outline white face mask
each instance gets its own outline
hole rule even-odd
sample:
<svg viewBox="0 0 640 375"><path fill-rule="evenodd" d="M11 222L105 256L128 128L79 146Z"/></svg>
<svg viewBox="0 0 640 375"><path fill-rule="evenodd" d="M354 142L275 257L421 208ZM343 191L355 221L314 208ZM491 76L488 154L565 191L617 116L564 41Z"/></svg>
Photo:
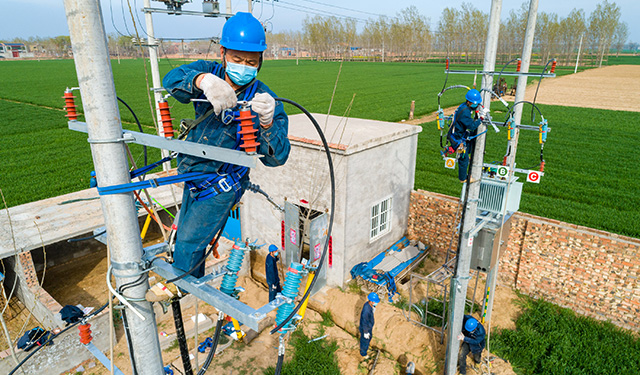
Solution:
<svg viewBox="0 0 640 375"><path fill-rule="evenodd" d="M233 82L239 86L243 86L247 84L253 80L257 75L257 68L248 65L233 63L226 60L226 73Z"/></svg>

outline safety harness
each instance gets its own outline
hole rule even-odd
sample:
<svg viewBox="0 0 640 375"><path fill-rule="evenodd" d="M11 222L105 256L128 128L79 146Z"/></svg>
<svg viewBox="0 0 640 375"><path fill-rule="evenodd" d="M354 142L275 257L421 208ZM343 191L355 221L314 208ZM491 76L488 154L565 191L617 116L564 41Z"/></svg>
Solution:
<svg viewBox="0 0 640 375"><path fill-rule="evenodd" d="M241 181L248 171L249 168L228 163L224 163L216 173L193 172L158 178L154 178L136 182L97 188L99 195L106 195L124 193L147 188L153 188L165 185L183 182L190 191L193 198L197 201L202 201L213 197L224 192L235 191L235 204L239 201L242 194ZM162 164L178 156L174 153L169 156L147 166L130 171L131 179L145 174ZM184 139L189 132L213 113L212 109L196 120L183 126L179 139ZM243 101L250 101L256 93L259 82L255 80L244 88ZM229 109L220 114L222 119L228 119L226 123L231 123L237 114ZM237 123L236 140L233 150L240 150L241 139L239 122ZM218 64L212 73L218 75L222 69L222 65Z"/></svg>

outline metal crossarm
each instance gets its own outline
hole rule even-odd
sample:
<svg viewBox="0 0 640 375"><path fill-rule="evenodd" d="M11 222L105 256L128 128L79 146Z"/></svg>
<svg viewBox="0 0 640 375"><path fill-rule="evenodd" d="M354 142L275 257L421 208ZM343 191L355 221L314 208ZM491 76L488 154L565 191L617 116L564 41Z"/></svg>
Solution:
<svg viewBox="0 0 640 375"><path fill-rule="evenodd" d="M206 159L218 161L246 167L253 168L257 165L257 160L262 156L257 154L248 154L244 152L230 149L191 142L165 138L157 135L152 135L134 131L123 130L123 137L117 141L138 144L177 152ZM87 133L87 123L78 121L68 121L68 128L72 130Z"/></svg>
<svg viewBox="0 0 640 375"><path fill-rule="evenodd" d="M259 323L266 318L267 314L281 305L285 302L285 298L280 295L273 301L257 309L252 308L230 296L190 275L187 275L182 279L175 281L175 285L192 294L196 297L237 320L255 331L259 331ZM153 266L152 270L167 280L172 279L180 275L176 273L172 266L160 258L155 258L155 256L168 250L168 246L165 242L145 248L143 260L149 262L153 261Z"/></svg>
<svg viewBox="0 0 640 375"><path fill-rule="evenodd" d="M445 73L466 74L486 74L491 75L514 76L523 76L542 77L546 78L551 77L551 78L556 77L556 73L543 73L521 72L508 72L486 71L464 70L445 70Z"/></svg>

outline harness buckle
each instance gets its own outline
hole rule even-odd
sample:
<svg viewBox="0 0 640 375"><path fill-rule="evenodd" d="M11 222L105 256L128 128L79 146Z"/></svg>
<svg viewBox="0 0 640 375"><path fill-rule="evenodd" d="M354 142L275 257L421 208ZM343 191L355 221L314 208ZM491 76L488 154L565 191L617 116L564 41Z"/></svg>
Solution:
<svg viewBox="0 0 640 375"><path fill-rule="evenodd" d="M233 110L229 109L226 109L221 113L220 118L221 116L221 120L225 125L229 125L234 119L234 115Z"/></svg>
<svg viewBox="0 0 640 375"><path fill-rule="evenodd" d="M218 181L218 185L223 192L229 192L232 188L228 183L226 180L226 178L224 178Z"/></svg>

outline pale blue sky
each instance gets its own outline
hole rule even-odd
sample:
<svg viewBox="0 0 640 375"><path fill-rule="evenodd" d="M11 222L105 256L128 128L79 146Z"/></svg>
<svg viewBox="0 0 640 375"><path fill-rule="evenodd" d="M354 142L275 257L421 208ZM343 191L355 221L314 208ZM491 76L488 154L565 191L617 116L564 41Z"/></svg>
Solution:
<svg viewBox="0 0 640 375"><path fill-rule="evenodd" d="M339 15L358 18L363 20L379 14L394 15L408 6L415 5L423 15L429 17L433 27L436 23L445 7L459 7L463 0L434 1L386 0L281 0L277 2L254 3L254 15L264 21L268 20L268 27L275 32L287 30L300 30L302 23L307 14L314 16L314 13ZM50 37L60 35L69 35L64 11L63 0L3 0L2 19L0 26L0 39L25 38L32 36ZM191 16L173 16L162 14L154 14L154 21L156 36L170 38L186 38L219 36L224 20ZM127 0L102 0L101 2L107 33L116 33L116 28L123 34L133 34L132 20L127 7ZM614 2L622 9L622 20L629 25L630 34L629 41L640 42L640 0L618 0ZM563 18L576 6L576 1L564 0L539 0L539 12L554 12ZM523 2L518 0L503 0L502 13L503 20L507 16L510 10L519 8ZM602 0L581 0L579 5L588 16ZM133 8L138 10L136 23L140 29L140 21L144 27L144 18L140 10L143 6L143 0L128 0ZM232 0L233 11L247 11L247 0ZM488 14L491 4L491 0L474 1L475 6ZM201 10L202 0L192 0L195 2L184 6L184 10ZM164 4L152 0L152 7L164 8ZM220 0L222 11L226 0Z"/></svg>

